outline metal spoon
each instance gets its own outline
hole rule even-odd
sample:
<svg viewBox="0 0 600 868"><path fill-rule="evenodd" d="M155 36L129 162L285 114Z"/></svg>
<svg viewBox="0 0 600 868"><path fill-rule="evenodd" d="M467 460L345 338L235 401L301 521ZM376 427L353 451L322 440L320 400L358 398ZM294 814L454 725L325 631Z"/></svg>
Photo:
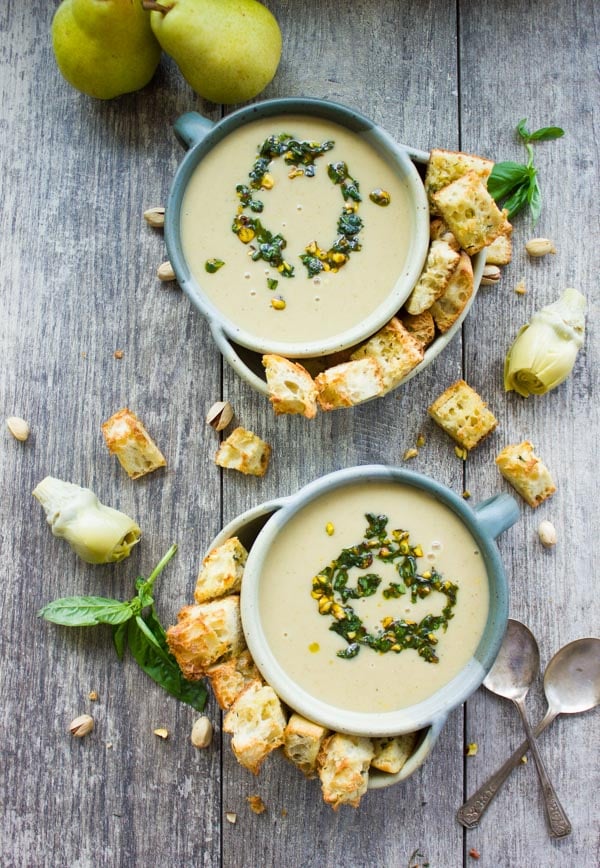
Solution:
<svg viewBox="0 0 600 868"><path fill-rule="evenodd" d="M544 677L544 689L548 705L546 713L534 730L536 738L550 725L559 714L576 714L591 710L600 704L600 639L590 637L576 640L561 648L548 663ZM529 746L526 740L511 756L463 805L457 813L457 818L467 829L476 827L484 813L514 769L521 764L521 757L527 753Z"/></svg>
<svg viewBox="0 0 600 868"><path fill-rule="evenodd" d="M565 837L571 833L571 825L552 785L539 751L525 708L525 697L539 670L539 652L536 640L530 630L523 623L509 619L506 633L498 656L492 668L483 682L487 689L498 695L511 700L519 711L533 757L542 789L545 810L551 836L557 838Z"/></svg>

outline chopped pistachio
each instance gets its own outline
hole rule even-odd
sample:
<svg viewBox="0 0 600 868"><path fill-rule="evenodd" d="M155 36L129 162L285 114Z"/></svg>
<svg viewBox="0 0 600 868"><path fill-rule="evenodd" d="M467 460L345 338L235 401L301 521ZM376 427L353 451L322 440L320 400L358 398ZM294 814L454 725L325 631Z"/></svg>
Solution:
<svg viewBox="0 0 600 868"><path fill-rule="evenodd" d="M467 746L465 753L468 757L477 755L478 751L478 744L476 743L469 743Z"/></svg>
<svg viewBox="0 0 600 868"><path fill-rule="evenodd" d="M403 455L403 460L409 460L414 458L417 457L418 453L418 449L417 449L413 447L406 450Z"/></svg>

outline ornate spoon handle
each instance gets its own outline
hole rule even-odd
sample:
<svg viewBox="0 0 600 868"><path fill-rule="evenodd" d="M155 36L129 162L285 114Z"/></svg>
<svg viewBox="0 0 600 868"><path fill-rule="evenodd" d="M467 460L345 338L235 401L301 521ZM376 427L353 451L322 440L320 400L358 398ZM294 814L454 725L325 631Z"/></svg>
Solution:
<svg viewBox="0 0 600 868"><path fill-rule="evenodd" d="M526 713L523 698L513 700L519 711L527 736L529 744L535 763L543 794L547 820L551 836L557 838L565 837L571 833L572 829L570 822L559 800L556 792L550 780L544 763L538 749L537 742Z"/></svg>
<svg viewBox="0 0 600 868"><path fill-rule="evenodd" d="M521 758L529 751L529 742L526 740L518 747L510 757L462 806L458 811L456 816L459 822L467 828L473 828L477 826L488 807L512 772L520 764ZM557 713L549 709L544 717L536 727L534 731L536 738L556 719Z"/></svg>

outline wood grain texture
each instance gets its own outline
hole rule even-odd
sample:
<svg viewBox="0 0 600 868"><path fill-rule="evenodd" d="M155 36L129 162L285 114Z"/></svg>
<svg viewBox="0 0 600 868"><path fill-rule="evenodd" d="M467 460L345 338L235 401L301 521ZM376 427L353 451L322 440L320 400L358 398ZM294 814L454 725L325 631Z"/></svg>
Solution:
<svg viewBox="0 0 600 868"><path fill-rule="evenodd" d="M467 833L454 820L455 811L522 739L516 710L482 690L452 713L429 762L402 786L368 793L358 810L332 811L322 802L317 781L306 781L278 755L254 778L234 761L213 699L206 708L217 729L212 748L197 752L188 741L195 712L163 693L129 659L120 665L104 628L71 630L40 622L35 613L48 600L74 592L130 596L137 573L148 573L173 541L181 548L158 583L158 609L166 625L191 598L200 557L222 524L256 503L291 493L320 474L357 463L402 463L402 454L424 432L427 442L409 468L430 474L459 493L468 487L474 503L507 488L492 461L503 444L530 438L556 478L558 493L535 512L522 504L520 522L498 540L511 585L511 614L527 622L539 639L543 667L564 642L597 632L600 614L593 573L600 554L597 529L598 405L598 304L593 295L598 269L598 13L593 0L551 1L536 15L523 0L504 3L359 0L346 10L337 3L269 1L282 27L285 49L279 72L262 97L306 95L342 102L370 116L398 140L419 148L458 147L497 159L523 159L512 130L522 116L534 126L556 122L568 131L564 139L535 147L545 205L535 231L526 217L515 220L515 256L499 286L481 290L459 336L426 371L383 400L308 420L274 417L268 402L235 376L217 352L205 323L178 288L159 285L154 270L166 256L162 235L142 221L144 208L164 203L182 153L170 129L180 113L195 109L217 121L224 111L194 95L167 57L144 91L104 104L72 91L56 71L48 37L53 5L9 1L0 12L0 101L1 159L0 409L29 419L33 436L24 444L0 434L0 670L1 784L0 865L10 868L152 866L331 868L404 868L417 847L432 867L548 868L600 862L598 816L593 795L600 782L590 751L598 739L598 713L559 719L541 739L541 749L574 829L571 838L552 844L547 836L533 764L517 770L478 829ZM572 377L551 395L525 401L502 390L502 364L508 344L533 311L572 284L590 298L589 331ZM140 522L145 536L128 561L115 567L88 567L52 536L30 491L47 473L84 484ZM425 413L429 402L461 375L480 392L500 419L499 429L462 463ZM262 480L219 471L212 461L220 437L203 423L208 407L221 396L232 401L238 421L273 444L272 466ZM169 461L166 469L132 483L104 446L99 425L126 404L139 414ZM522 248L533 233L554 239L558 254L535 263ZM91 712L97 724L93 735L77 741L65 732L72 717ZM543 517L556 524L560 541L552 552L540 548L536 528ZM545 711L540 679L527 699L532 720ZM246 797L259 793L268 808L260 817L251 812ZM465 760L465 744L475 741L480 752ZM521 298L512 289L521 278L529 289ZM170 731L166 742L152 734L161 725ZM473 846L482 854L477 863L467 855Z"/></svg>

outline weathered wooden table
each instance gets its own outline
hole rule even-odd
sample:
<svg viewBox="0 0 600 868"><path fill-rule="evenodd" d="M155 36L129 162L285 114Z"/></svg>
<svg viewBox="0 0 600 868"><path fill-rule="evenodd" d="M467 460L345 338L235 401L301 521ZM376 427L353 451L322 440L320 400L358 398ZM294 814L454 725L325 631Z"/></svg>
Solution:
<svg viewBox="0 0 600 868"><path fill-rule="evenodd" d="M443 868L476 864L533 868L598 864L598 714L561 717L539 743L574 829L569 839L549 840L532 762L516 771L478 829L467 833L455 820L455 811L522 739L515 708L482 690L452 714L430 760L405 784L367 794L358 810L333 811L322 802L317 781L307 782L280 757L270 759L256 780L233 760L214 700L206 706L217 732L211 749L197 752L188 739L195 712L162 692L129 659L119 664L107 629L60 629L35 617L41 604L74 592L128 597L137 571L147 573L173 541L180 551L160 581L157 604L165 624L190 600L201 555L222 524L245 509L337 468L370 462L398 464L420 431L428 440L410 466L478 499L508 488L493 463L503 445L530 438L556 478L558 492L535 512L522 503L521 520L499 540L511 584L511 614L527 622L539 640L543 667L562 644L597 631L599 408L598 307L598 9L593 0L480 2L361 0L353 4L272 1L285 41L279 74L263 96L308 95L338 101L366 112L398 140L422 149L439 146L521 161L526 154L512 132L518 120L564 126L566 138L535 148L543 192L543 215L535 229L526 215L515 220L513 261L496 287L482 288L459 336L428 370L383 400L315 419L274 418L270 405L225 367L203 320L179 290L158 284L154 270L166 256L162 237L142 222L143 209L164 202L182 152L170 129L178 114L194 108L217 120L224 111L196 97L167 58L146 90L109 103L95 102L67 86L55 67L48 35L54 4L7 2L0 14L2 232L0 298L1 412L28 418L33 434L25 444L1 434L0 602L2 775L0 863L4 866L220 866L314 868L342 865L400 868L417 863ZM582 290L590 303L587 340L571 378L549 396L526 400L503 392L502 364L511 339L536 308L557 298L568 285ZM47 474L91 486L103 500L138 518L145 536L128 561L117 567L87 567L51 534L30 491ZM461 375L486 398L500 420L499 429L463 463L424 412L434 397ZM213 462L218 437L204 422L205 411L221 396L232 401L239 421L273 443L272 465L263 480L220 472ZM136 410L168 457L168 469L132 483L104 447L99 425L125 404ZM555 240L557 254L535 262L524 253L524 242L535 234ZM72 717L90 711L97 722L93 735L78 741L66 732ZM543 550L536 536L541 518L551 518L559 533L556 549ZM540 677L526 702L533 720L545 709ZM268 811L255 816L245 799L259 793ZM469 742L478 743L477 756L464 757ZM152 734L158 726L169 730L166 742ZM523 278L527 294L513 292Z"/></svg>

